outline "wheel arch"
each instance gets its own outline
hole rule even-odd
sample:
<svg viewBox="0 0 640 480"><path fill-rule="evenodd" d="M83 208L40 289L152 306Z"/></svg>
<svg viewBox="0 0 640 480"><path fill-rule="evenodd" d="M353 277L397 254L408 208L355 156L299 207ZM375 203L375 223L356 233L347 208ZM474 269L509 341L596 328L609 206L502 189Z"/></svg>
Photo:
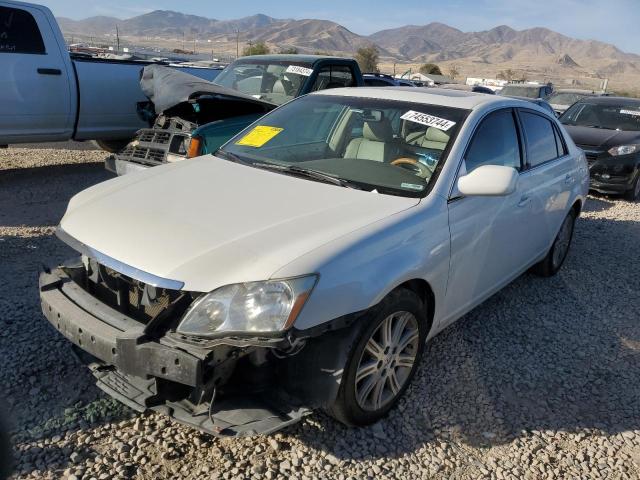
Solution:
<svg viewBox="0 0 640 480"><path fill-rule="evenodd" d="M416 278L405 281L394 288L392 291L403 288L411 291L417 295L425 306L426 308L427 336L432 329L435 311L435 295L431 286L425 279L420 278Z"/></svg>

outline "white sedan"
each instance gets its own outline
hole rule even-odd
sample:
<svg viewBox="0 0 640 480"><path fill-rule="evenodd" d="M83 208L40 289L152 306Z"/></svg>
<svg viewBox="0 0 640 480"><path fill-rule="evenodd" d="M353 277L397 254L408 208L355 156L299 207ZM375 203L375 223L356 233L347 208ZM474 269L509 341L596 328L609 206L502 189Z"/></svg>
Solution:
<svg viewBox="0 0 640 480"><path fill-rule="evenodd" d="M121 177L90 188L73 197L58 229L58 236L83 254L77 259L42 273L40 281L43 311L53 326L84 351L101 388L137 410L155 409L212 434L237 435L272 432L321 407L348 425L366 425L384 416L408 387L419 362L426 341L530 268L547 277L558 272L568 253L575 221L585 203L589 182L586 159L554 117L530 102L445 89L358 88L323 91L294 100L257 121L214 154Z"/></svg>

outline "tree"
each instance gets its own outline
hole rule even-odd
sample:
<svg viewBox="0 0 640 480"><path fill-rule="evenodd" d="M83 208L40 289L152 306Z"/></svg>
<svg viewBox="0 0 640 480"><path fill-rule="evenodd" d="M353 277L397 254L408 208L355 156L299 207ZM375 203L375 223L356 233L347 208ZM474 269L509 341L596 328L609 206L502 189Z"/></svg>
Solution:
<svg viewBox="0 0 640 480"><path fill-rule="evenodd" d="M449 76L453 79L455 79L460 73L456 64L453 64L449 69L448 74L449 72Z"/></svg>
<svg viewBox="0 0 640 480"><path fill-rule="evenodd" d="M509 69L505 69L507 70L500 71L497 76L498 79L507 80L507 81L511 81L515 78L516 74L515 70Z"/></svg>
<svg viewBox="0 0 640 480"><path fill-rule="evenodd" d="M438 65L431 63L427 63L423 65L419 68L419 72L425 75L430 75L428 74L437 75L442 75L442 72Z"/></svg>
<svg viewBox="0 0 640 480"><path fill-rule="evenodd" d="M280 53L283 54L298 54L299 52L297 48L293 47L288 47L281 49Z"/></svg>
<svg viewBox="0 0 640 480"><path fill-rule="evenodd" d="M270 49L263 42L259 42L255 44L250 43L248 47L244 48L243 52L243 56L256 55L262 55L270 53Z"/></svg>
<svg viewBox="0 0 640 480"><path fill-rule="evenodd" d="M359 48L356 53L355 58L362 72L379 72L378 65L379 57L379 53L377 49L374 45L370 45L365 47Z"/></svg>

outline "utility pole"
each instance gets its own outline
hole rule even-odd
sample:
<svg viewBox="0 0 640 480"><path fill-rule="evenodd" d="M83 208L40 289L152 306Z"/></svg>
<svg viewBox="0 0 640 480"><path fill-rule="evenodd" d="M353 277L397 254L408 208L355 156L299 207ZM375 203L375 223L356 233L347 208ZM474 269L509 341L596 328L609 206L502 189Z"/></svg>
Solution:
<svg viewBox="0 0 640 480"><path fill-rule="evenodd" d="M393 75L395 78L396 74L396 64L394 61L393 68Z"/></svg>
<svg viewBox="0 0 640 480"><path fill-rule="evenodd" d="M239 57L239 30L236 26L236 59L240 58Z"/></svg>
<svg viewBox="0 0 640 480"><path fill-rule="evenodd" d="M118 27L116 23L116 54L118 54L120 49L120 47L119 32Z"/></svg>
<svg viewBox="0 0 640 480"><path fill-rule="evenodd" d="M185 48L185 33L183 30L182 35L182 50L185 51L186 51Z"/></svg>
<svg viewBox="0 0 640 480"><path fill-rule="evenodd" d="M196 54L196 39L194 35L193 46L193 53Z"/></svg>

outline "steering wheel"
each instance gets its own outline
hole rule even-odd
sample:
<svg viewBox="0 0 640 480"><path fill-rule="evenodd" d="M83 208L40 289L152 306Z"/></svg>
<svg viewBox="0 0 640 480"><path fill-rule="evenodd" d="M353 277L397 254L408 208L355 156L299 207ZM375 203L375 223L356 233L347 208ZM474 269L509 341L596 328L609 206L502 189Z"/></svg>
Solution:
<svg viewBox="0 0 640 480"><path fill-rule="evenodd" d="M402 168L406 169L410 171L419 177L426 179L432 175L432 171L428 167L417 160L412 158L405 157L401 157L392 161L390 165L398 166Z"/></svg>

